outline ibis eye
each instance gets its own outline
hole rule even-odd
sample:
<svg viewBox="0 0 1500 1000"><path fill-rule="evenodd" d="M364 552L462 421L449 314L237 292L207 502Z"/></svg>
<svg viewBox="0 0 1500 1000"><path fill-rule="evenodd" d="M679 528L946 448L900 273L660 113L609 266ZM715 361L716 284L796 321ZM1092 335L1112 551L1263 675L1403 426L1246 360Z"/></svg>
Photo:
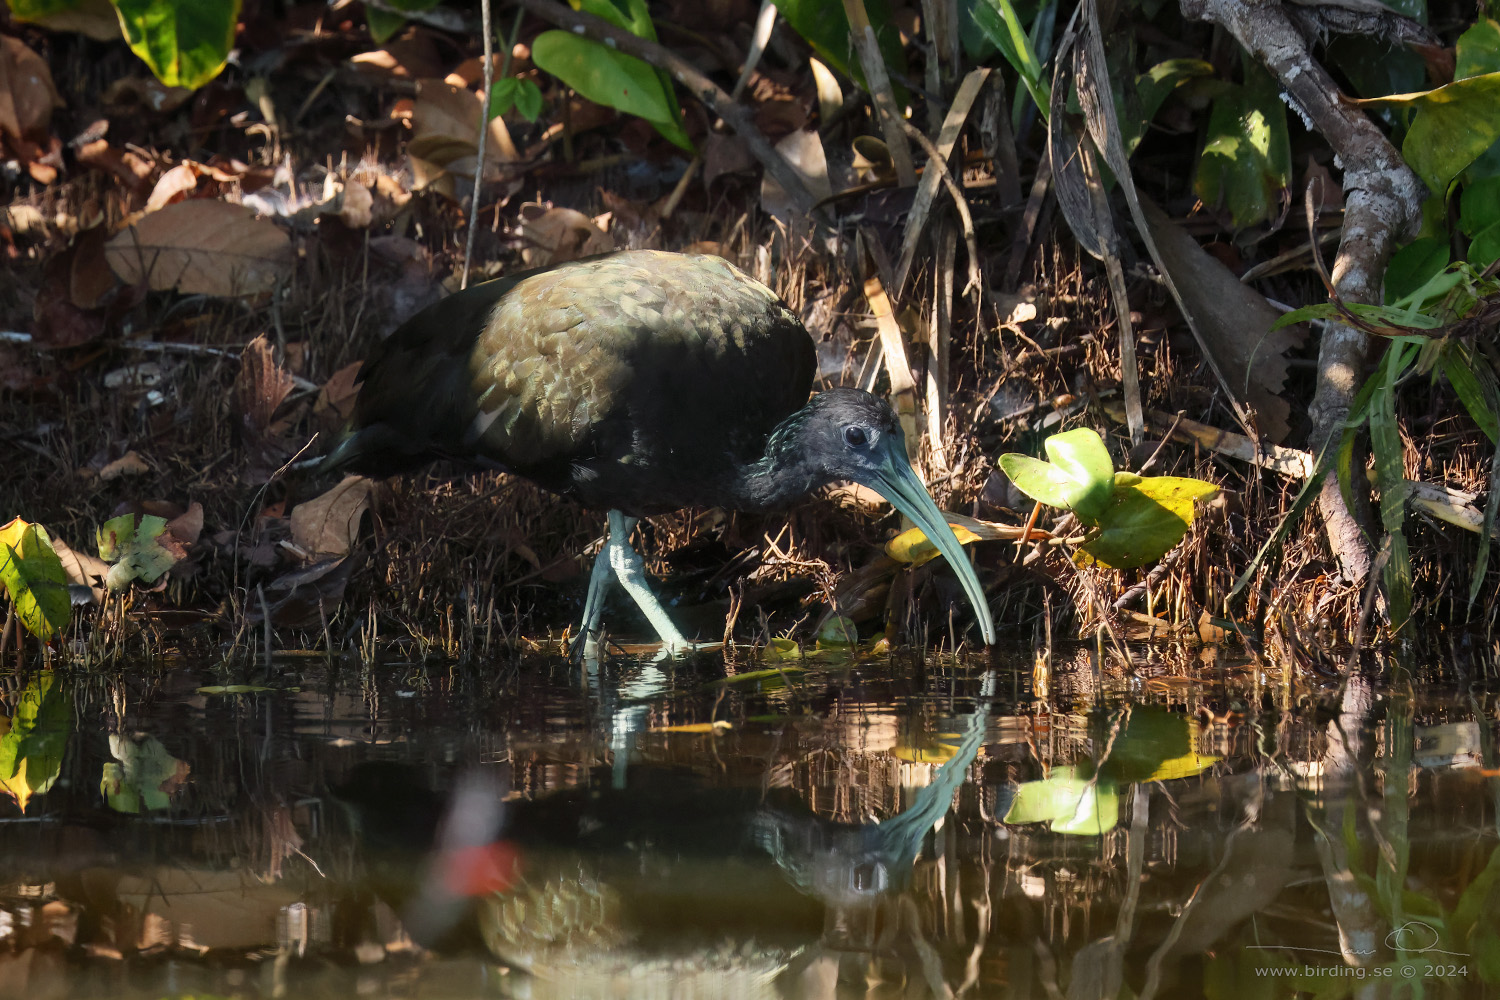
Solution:
<svg viewBox="0 0 1500 1000"><path fill-rule="evenodd" d="M867 442L867 435L865 429L857 425L852 425L844 428L844 439L847 445L854 448L861 448L865 446Z"/></svg>

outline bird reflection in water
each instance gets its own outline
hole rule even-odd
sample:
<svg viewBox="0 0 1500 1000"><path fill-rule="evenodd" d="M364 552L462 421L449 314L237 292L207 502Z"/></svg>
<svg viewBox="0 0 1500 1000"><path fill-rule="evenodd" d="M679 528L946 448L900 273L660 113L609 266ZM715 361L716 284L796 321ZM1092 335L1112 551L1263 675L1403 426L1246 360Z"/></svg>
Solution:
<svg viewBox="0 0 1500 1000"><path fill-rule="evenodd" d="M455 923L472 920L485 947L525 981L528 996L817 996L823 988L812 988L848 953L874 954L892 948L898 926L920 934L908 894L915 862L928 833L945 817L983 741L988 715L986 693L961 723L956 751L914 795L910 807L880 823L839 823L818 816L790 789L714 788L691 773L664 767L632 766L622 789L604 772L594 785L499 803L503 791L481 773L465 776L449 800L419 886L400 906L409 932L418 942L454 941Z"/></svg>

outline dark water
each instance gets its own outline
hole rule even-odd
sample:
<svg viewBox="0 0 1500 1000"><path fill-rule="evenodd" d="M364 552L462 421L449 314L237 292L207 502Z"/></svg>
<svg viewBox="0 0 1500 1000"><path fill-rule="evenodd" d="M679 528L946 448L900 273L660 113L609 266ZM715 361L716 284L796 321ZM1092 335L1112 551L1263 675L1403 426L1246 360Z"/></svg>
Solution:
<svg viewBox="0 0 1500 1000"><path fill-rule="evenodd" d="M1077 650L1038 678L1029 651L992 662L838 658L726 684L767 664L709 658L666 666L619 660L591 674L542 658L481 666L333 663L297 656L264 668L149 662L106 675L59 670L5 678L0 817L0 997L1071 997L1500 996L1497 704L1483 677L1335 686L1263 673L1228 654L1137 651L1132 667Z"/></svg>

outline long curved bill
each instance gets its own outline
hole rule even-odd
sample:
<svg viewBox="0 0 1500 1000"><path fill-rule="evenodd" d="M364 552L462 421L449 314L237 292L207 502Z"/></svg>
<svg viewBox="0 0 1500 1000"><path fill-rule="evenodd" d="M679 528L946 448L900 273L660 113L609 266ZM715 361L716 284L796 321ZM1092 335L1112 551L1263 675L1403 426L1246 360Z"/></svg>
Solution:
<svg viewBox="0 0 1500 1000"><path fill-rule="evenodd" d="M906 458L904 443L900 435L887 435L880 465L873 480L865 484L876 491L919 528L929 540L933 542L954 570L975 610L986 645L995 645L996 635L989 607L980 583L956 536Z"/></svg>

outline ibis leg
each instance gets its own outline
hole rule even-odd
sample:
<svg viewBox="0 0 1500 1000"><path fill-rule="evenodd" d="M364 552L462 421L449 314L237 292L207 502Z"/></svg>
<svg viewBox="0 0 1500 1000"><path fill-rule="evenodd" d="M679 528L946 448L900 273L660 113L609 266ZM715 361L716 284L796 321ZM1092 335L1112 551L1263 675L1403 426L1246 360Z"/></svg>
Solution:
<svg viewBox="0 0 1500 1000"><path fill-rule="evenodd" d="M606 546L610 565L621 585L637 604L661 639L669 653L687 652L693 647L677 629L660 603L649 588L642 558L630 545L629 537L638 519L612 509L608 514L609 526L609 538Z"/></svg>
<svg viewBox="0 0 1500 1000"><path fill-rule="evenodd" d="M609 546L607 540L599 552L592 567L580 631L574 640L571 652L576 662L583 657L588 643L597 641L600 634L605 603L614 575L610 562Z"/></svg>

